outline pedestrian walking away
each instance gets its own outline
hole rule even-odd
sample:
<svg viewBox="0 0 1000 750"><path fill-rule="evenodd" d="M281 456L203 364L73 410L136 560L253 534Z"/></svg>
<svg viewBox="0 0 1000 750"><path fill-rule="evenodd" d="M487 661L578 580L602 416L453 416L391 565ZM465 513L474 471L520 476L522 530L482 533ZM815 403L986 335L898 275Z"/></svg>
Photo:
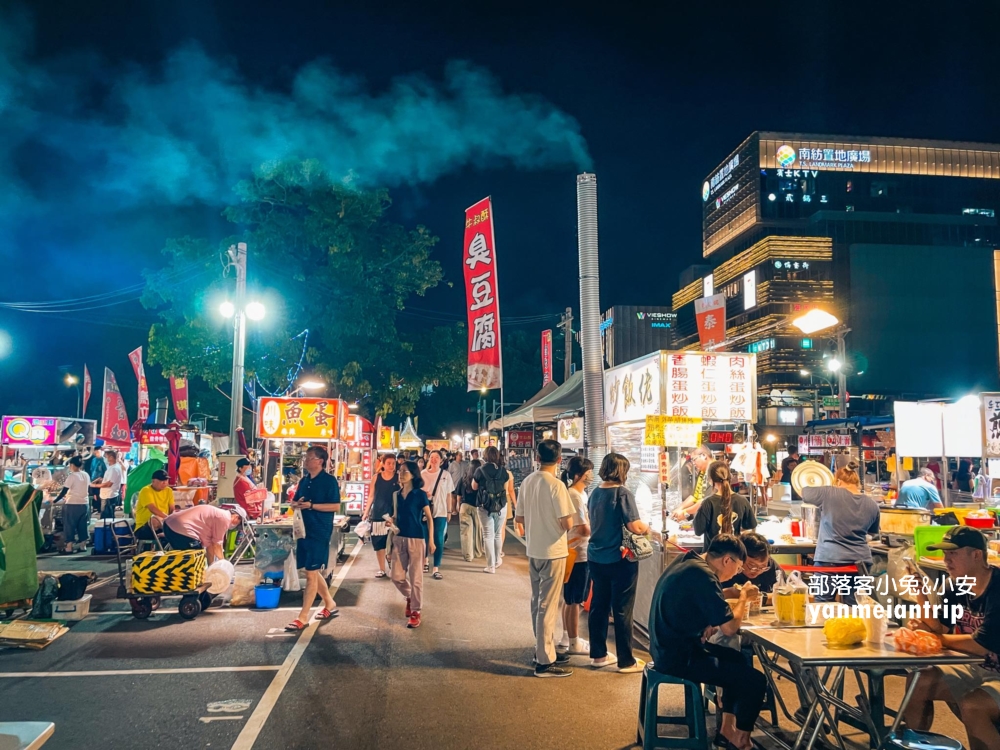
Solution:
<svg viewBox="0 0 1000 750"><path fill-rule="evenodd" d="M473 487L473 476L475 472L483 463L478 459L474 459L467 464L469 469L461 479L456 489L456 494L460 501L459 509L460 537L463 557L468 563L484 554L483 541L483 530L478 511L478 493Z"/></svg>
<svg viewBox="0 0 1000 750"><path fill-rule="evenodd" d="M555 628L559 613L568 549L566 533L572 527L573 505L566 487L556 476L562 449L560 443L551 439L541 441L535 450L541 467L522 482L519 502L515 518L518 530L525 538L531 588L531 614L535 640L535 666L534 673L536 677L569 677L573 671L560 665L569 661L569 654L557 654L555 646Z"/></svg>
<svg viewBox="0 0 1000 750"><path fill-rule="evenodd" d="M508 471L500 465L501 459L499 450L494 446L488 446L484 452L485 463L477 469L472 481L472 486L477 492L477 511L483 531L483 542L486 554L486 567L483 572L493 574L502 563L501 556L503 540L502 529L506 520L507 507L510 503L509 493L513 491L507 487L512 484L512 477Z"/></svg>
<svg viewBox="0 0 1000 750"><path fill-rule="evenodd" d="M321 597L324 606L316 615L316 620L328 620L339 613L323 574L329 560L334 514L340 510L341 499L337 479L326 470L329 454L323 446L311 446L306 451L303 476L299 482L291 506L295 511L300 512L305 530L305 536L296 543L297 565L306 571L307 583L299 616L287 626L285 630L296 631L304 629L309 621L311 608L317 594Z"/></svg>
<svg viewBox="0 0 1000 750"><path fill-rule="evenodd" d="M389 528L383 516L393 514L393 496L401 489L397 476L397 457L391 454L379 459L376 475L371 483L369 494L369 502L363 514L363 518L371 523L371 542L377 558L379 569L375 578L385 578L387 574L386 550Z"/></svg>
<svg viewBox="0 0 1000 750"><path fill-rule="evenodd" d="M573 655L590 655L590 641L579 637L579 621L582 608L590 589L590 582L587 551L590 538L590 531L586 489L593 480L593 463L585 457L575 455L570 461L562 479L567 483L570 497L574 507L572 525L567 538L569 548L563 593L563 637L557 645L557 651L563 651Z"/></svg>
<svg viewBox="0 0 1000 750"><path fill-rule="evenodd" d="M83 459L74 455L68 462L69 472L60 491L53 504L62 503L62 517L65 547L63 553L85 550L89 537L88 523L90 516L89 495L90 477L83 469Z"/></svg>
<svg viewBox="0 0 1000 750"><path fill-rule="evenodd" d="M433 524L433 517L429 500L423 489L423 481L418 464L412 460L400 464L398 475L401 488L394 496L393 528L394 532L391 577L394 584L406 600L405 614L408 621L407 627L412 629L420 626L422 617L423 569L425 550L424 523ZM433 554L435 542L433 538L428 541Z"/></svg>
<svg viewBox="0 0 1000 750"><path fill-rule="evenodd" d="M448 519L452 511L452 495L455 489L451 476L442 466L441 454L437 451L432 451L428 458L428 468L422 471L423 488L430 488L428 495L432 508L433 522L427 524L425 536L428 554L433 554L433 579L443 579L440 568L444 548ZM429 569L428 561L424 563L425 572ZM433 545L430 543L433 536Z"/></svg>
<svg viewBox="0 0 1000 750"><path fill-rule="evenodd" d="M115 518L114 512L120 501L124 476L123 469L120 463L117 451L108 449L105 453L105 458L107 466L102 478L94 480L93 486L99 490L100 502L100 512L102 518Z"/></svg>
<svg viewBox="0 0 1000 750"><path fill-rule="evenodd" d="M624 486L631 464L625 456L609 452L601 463L599 475L603 481L592 492L588 501L591 535L588 551L588 561L593 589L590 614L588 621L591 649L592 667L600 669L617 666L618 671L626 673L641 672L646 664L632 655L633 613L638 575L638 561L622 555L623 527L634 534L648 534L649 526L641 520L632 492ZM613 614L617 657L607 651L608 614Z"/></svg>

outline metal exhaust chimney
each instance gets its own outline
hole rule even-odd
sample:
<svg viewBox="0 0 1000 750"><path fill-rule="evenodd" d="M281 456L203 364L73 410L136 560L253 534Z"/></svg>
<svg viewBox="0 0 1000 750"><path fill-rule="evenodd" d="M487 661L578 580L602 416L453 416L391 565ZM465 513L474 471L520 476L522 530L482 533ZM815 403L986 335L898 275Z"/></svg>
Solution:
<svg viewBox="0 0 1000 750"><path fill-rule="evenodd" d="M603 354L600 330L599 277L597 209L597 180L594 174L584 173L577 176L578 234L580 293L580 337L582 354L585 419L585 446L588 457L598 469L607 451L603 396Z"/></svg>

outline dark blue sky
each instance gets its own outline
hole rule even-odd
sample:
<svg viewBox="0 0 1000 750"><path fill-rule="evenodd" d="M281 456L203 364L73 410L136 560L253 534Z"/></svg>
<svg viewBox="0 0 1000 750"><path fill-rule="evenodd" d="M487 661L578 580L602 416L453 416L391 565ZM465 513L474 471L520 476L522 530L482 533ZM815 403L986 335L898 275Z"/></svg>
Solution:
<svg viewBox="0 0 1000 750"><path fill-rule="evenodd" d="M228 234L218 215L230 177L244 173L289 138L313 144L338 166L393 185L396 218L408 224L423 223L442 238L437 254L451 280L458 280L463 209L488 193L494 197L503 313L518 316L557 312L576 303L575 176L589 156L599 181L603 308L615 304L668 304L680 270L700 259L700 187L705 175L754 129L933 138L997 142L1000 116L994 36L998 18L991 2L960 5L834 2L549 4L237 2L37 2L25 14L33 31L3 15L0 63L0 178L0 267L3 271L2 301L61 299L111 291L138 282L141 268L156 264L166 236ZM0 411L72 412L73 397L62 387L57 365L113 367L127 396L135 391L125 353L143 342L149 315L134 305L85 312L70 320L0 309L0 328L12 333L15 353L0 363ZM382 138L410 147L386 156L364 139L344 140L319 117L302 129L282 120L267 137L261 134L274 112L294 117L301 110L287 102L335 91L359 111L338 104L330 121L399 106L399 80L416 77L416 106ZM462 318L462 289L441 287L416 306ZM166 146L149 138L163 127L190 146L186 172L174 173ZM481 132L495 133L496 148L473 142ZM421 90L435 106L421 114Z"/></svg>

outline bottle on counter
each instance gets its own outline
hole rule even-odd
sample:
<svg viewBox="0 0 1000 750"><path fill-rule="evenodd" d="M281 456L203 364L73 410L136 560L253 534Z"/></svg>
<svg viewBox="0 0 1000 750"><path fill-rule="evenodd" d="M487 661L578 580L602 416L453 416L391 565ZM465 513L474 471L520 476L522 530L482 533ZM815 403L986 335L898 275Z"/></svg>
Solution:
<svg viewBox="0 0 1000 750"><path fill-rule="evenodd" d="M799 571L793 571L789 579L789 584L791 588L792 625L797 626L806 626L806 611L809 598L808 593L808 586L802 579Z"/></svg>

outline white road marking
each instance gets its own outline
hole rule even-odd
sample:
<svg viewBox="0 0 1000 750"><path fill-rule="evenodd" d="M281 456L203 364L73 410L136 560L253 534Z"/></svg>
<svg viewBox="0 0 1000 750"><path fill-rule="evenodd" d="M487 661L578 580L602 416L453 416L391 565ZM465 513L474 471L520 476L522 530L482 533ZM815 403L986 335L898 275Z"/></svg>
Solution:
<svg viewBox="0 0 1000 750"><path fill-rule="evenodd" d="M86 677L109 676L138 675L189 674L227 672L278 671L281 667L277 665L262 665L258 666L231 666L209 667L115 670L100 670L49 672L0 672L0 678L35 678L58 677Z"/></svg>
<svg viewBox="0 0 1000 750"><path fill-rule="evenodd" d="M287 657L264 694L232 747L232 750L251 750L278 700L302 656L318 629L320 622L314 619L306 628ZM358 541L347 560L331 583L330 588L331 595L335 595L349 570L363 546L362 542Z"/></svg>
<svg viewBox="0 0 1000 750"><path fill-rule="evenodd" d="M210 713L239 713L248 709L253 702L253 699L227 699L227 700L212 702L207 704L206 710Z"/></svg>
<svg viewBox="0 0 1000 750"><path fill-rule="evenodd" d="M238 613L245 613L264 614L268 612L293 611L299 612L301 607L281 607L268 610L257 609L235 608L221 607L211 609L198 616L214 616L223 614ZM96 612L90 612L87 617L114 616L131 615L131 610L122 609L120 610L108 610ZM170 614L170 607L163 607L167 603L165 599L155 614Z"/></svg>
<svg viewBox="0 0 1000 750"><path fill-rule="evenodd" d="M238 716L224 716L204 717L200 717L199 721L206 724L217 721L236 721L243 720L245 716L242 715Z"/></svg>

